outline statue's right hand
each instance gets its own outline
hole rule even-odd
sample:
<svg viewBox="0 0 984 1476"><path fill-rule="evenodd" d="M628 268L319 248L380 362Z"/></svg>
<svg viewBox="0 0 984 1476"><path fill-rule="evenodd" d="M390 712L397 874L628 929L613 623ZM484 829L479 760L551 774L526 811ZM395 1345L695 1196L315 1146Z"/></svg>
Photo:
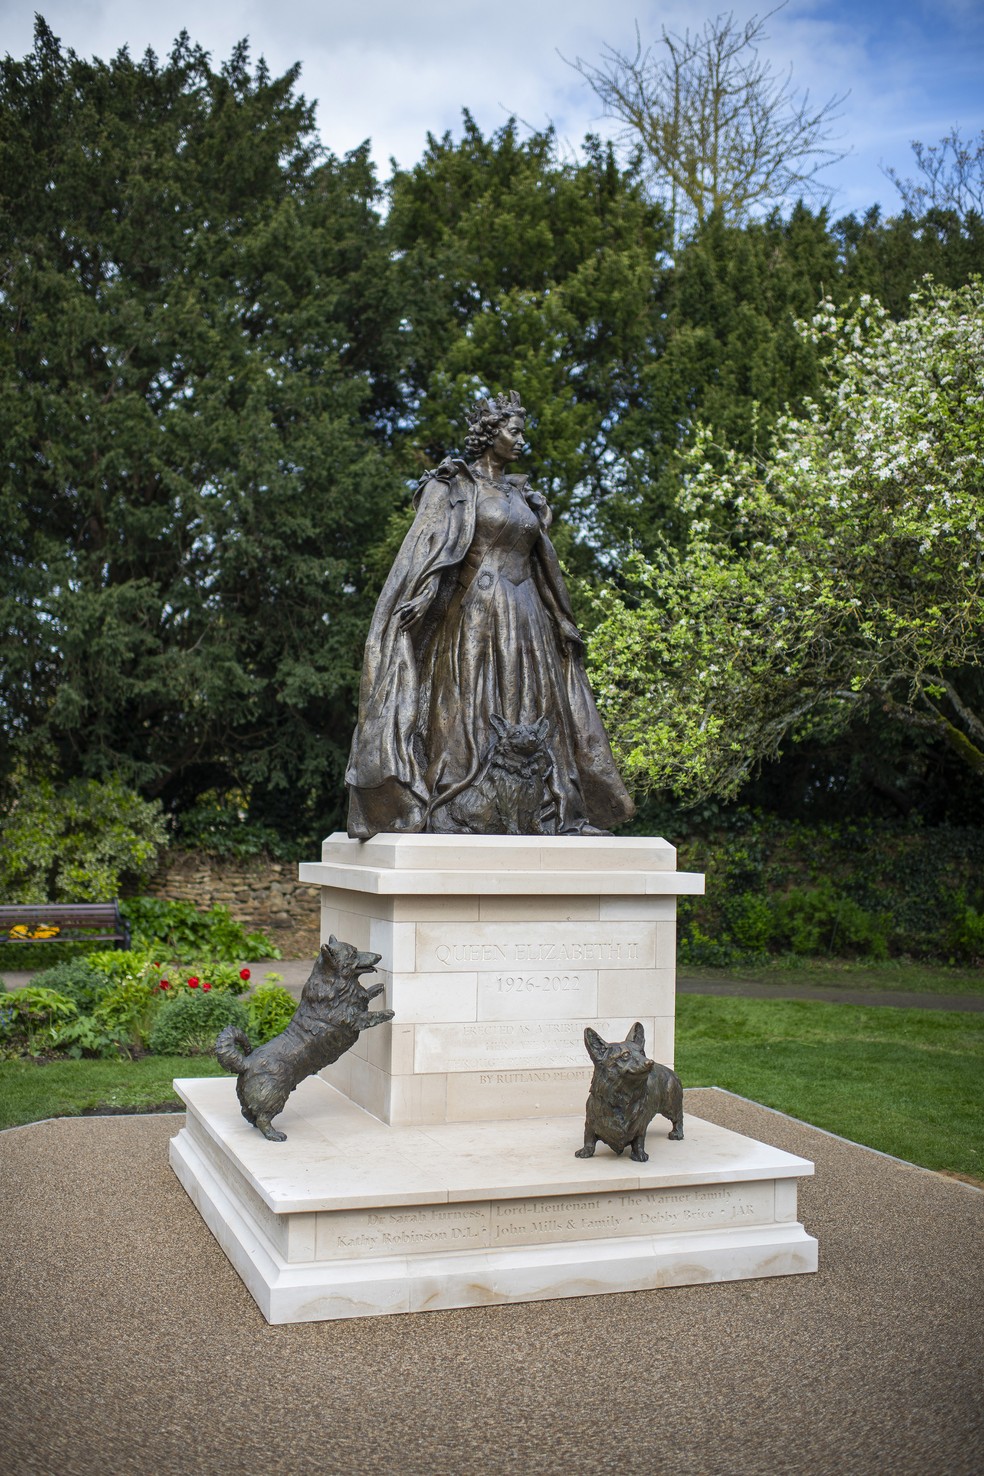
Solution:
<svg viewBox="0 0 984 1476"><path fill-rule="evenodd" d="M426 597L418 595L418 597L398 607L396 614L401 629L407 630L418 621L424 612L427 602Z"/></svg>

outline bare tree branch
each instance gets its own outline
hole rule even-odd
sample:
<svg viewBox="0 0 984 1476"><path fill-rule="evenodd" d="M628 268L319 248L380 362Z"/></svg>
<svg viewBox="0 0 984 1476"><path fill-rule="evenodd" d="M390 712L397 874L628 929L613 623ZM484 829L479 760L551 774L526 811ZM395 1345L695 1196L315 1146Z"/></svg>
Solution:
<svg viewBox="0 0 984 1476"><path fill-rule="evenodd" d="M717 210L730 222L742 222L753 212L780 204L796 193L822 198L830 193L814 176L845 153L830 147L830 128L846 95L833 97L819 109L811 107L808 91L799 97L791 85L791 70L779 76L757 51L772 12L739 25L731 12L706 21L702 30L680 36L663 29L658 44L644 48L638 27L635 55L606 47L600 66L577 58L571 64L592 88L608 115L623 123L622 143L642 149L654 195L662 200L671 215L675 243Z"/></svg>
<svg viewBox="0 0 984 1476"><path fill-rule="evenodd" d="M883 167L883 172L898 190L905 209L917 216L932 208L952 210L962 217L972 212L984 215L984 129L976 139L964 142L956 125L938 144L928 146L917 140L912 141L911 146L922 178L902 178L893 168Z"/></svg>

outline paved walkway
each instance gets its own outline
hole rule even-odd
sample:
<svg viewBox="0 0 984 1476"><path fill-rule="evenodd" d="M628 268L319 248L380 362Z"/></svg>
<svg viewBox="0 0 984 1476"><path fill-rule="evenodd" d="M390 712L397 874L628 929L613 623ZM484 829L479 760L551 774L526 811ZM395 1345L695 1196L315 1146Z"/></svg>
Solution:
<svg viewBox="0 0 984 1476"><path fill-rule="evenodd" d="M836 1139L722 1091L687 1092L688 1110L816 1161L816 1176L801 1187L800 1216L821 1245L818 1275L331 1323L268 1327L167 1165L167 1143L181 1116L57 1120L0 1133L2 1316L6 1376L0 1385L5 1470L40 1476L213 1476L258 1470L273 1476L584 1476L885 1476L975 1476L984 1466L982 1339L984 1192Z"/></svg>
<svg viewBox="0 0 984 1476"><path fill-rule="evenodd" d="M984 1011L984 994L945 994L873 989L861 989L839 986L796 985L785 983L771 983L759 978L721 980L711 975L695 975L680 973L677 980L678 993L767 999L808 1000L867 1006L974 1012Z"/></svg>

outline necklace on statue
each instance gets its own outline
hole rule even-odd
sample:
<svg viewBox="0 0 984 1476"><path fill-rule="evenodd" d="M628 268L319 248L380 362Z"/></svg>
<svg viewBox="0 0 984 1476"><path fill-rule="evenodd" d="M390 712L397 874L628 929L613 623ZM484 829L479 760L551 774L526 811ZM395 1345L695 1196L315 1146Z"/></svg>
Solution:
<svg viewBox="0 0 984 1476"><path fill-rule="evenodd" d="M507 499L511 498L513 488L511 483L504 478L500 477L489 476L480 471L479 477L482 482L495 489L504 493Z"/></svg>

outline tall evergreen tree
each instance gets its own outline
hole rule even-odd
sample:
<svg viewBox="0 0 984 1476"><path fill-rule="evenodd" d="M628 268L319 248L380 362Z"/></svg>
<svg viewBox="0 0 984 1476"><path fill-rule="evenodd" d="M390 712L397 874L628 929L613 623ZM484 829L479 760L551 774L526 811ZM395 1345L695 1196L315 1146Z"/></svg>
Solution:
<svg viewBox="0 0 984 1476"><path fill-rule="evenodd" d="M581 162L561 159L552 131L521 137L513 120L487 139L466 112L461 139L430 137L424 157L415 168L394 174L387 234L397 257L397 279L405 314L406 377L422 467L461 442L464 412L480 388L517 388L531 414L531 455L523 460L542 490L602 551L611 543L611 508L636 480L635 457L650 434L652 410L644 391L641 371L660 345L660 263L667 241L663 213L646 202L635 174L619 168L610 149L589 138Z"/></svg>
<svg viewBox="0 0 984 1476"><path fill-rule="evenodd" d="M619 520L637 547L652 549L666 536L678 541L687 531L674 508L685 456L699 424L711 432L710 454L716 442L750 452L767 450L774 422L787 405L797 410L817 386L817 354L796 330L796 320L811 317L823 292L838 276L837 250L824 215L798 205L786 221L777 214L743 227L729 225L716 214L678 254L663 284L664 338L662 349L639 369L646 400L652 407L652 435L640 446L636 498L619 509Z"/></svg>
<svg viewBox="0 0 984 1476"><path fill-rule="evenodd" d="M910 309L910 295L926 274L942 285L953 288L966 284L974 274L984 273L984 217L972 210L962 215L950 209L932 208L917 216L905 210L898 216L884 217L876 205L861 218L850 216L838 221L834 229L841 257L841 295L867 293L875 297L895 317L905 317Z"/></svg>
<svg viewBox="0 0 984 1476"><path fill-rule="evenodd" d="M0 66L0 320L0 423L6 452L0 474L3 576L0 597L2 766L54 767L65 776L118 774L177 804L212 786L246 788L261 813L288 796L294 814L319 814L335 804L366 613L364 553L401 489L375 435L397 326L385 296L385 261L373 174L364 152L340 161L318 153L310 108L296 92L297 69L272 79L262 61L252 70L244 43L218 72L184 34L163 64L149 52L137 63L123 50L109 63L79 59L38 20L33 54Z"/></svg>

